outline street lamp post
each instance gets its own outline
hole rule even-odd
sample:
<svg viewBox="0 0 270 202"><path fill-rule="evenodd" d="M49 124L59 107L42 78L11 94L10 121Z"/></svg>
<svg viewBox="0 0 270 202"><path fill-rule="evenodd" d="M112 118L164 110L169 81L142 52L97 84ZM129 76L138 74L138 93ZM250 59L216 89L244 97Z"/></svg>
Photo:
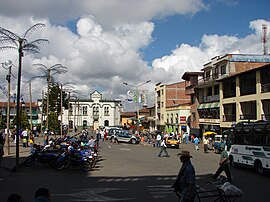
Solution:
<svg viewBox="0 0 270 202"><path fill-rule="evenodd" d="M136 90L136 94L137 96L136 103L137 119L137 130L139 133L139 117L140 119L139 114L139 87L140 87L152 81L150 80L147 81L139 85L131 85L125 82L122 84L135 88Z"/></svg>
<svg viewBox="0 0 270 202"><path fill-rule="evenodd" d="M8 98L7 115L7 133L6 131L7 137L7 142L8 154L10 154L10 141L9 137L10 133L10 84L11 72L12 62L11 60L7 60L6 62L2 64L3 68L8 68L8 76L7 74L6 79L8 82Z"/></svg>

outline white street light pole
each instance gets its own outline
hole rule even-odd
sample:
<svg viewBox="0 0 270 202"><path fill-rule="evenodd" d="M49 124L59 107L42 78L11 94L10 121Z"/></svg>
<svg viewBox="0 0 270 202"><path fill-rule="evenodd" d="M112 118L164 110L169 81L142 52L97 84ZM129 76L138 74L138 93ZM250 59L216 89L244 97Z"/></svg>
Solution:
<svg viewBox="0 0 270 202"><path fill-rule="evenodd" d="M139 87L148 83L152 81L150 80L147 81L139 85L131 85L125 82L122 84L135 88L136 90L136 94L137 96L136 103L137 119L137 130L139 133L139 117L140 119L139 114Z"/></svg>
<svg viewBox="0 0 270 202"><path fill-rule="evenodd" d="M10 60L8 60L4 63L2 63L3 68L8 68L8 74L6 78L6 79L8 82L8 98L7 115L7 133L6 131L7 138L6 136L7 140L8 154L10 154L10 138L9 140L10 132L10 83L11 73L12 61Z"/></svg>

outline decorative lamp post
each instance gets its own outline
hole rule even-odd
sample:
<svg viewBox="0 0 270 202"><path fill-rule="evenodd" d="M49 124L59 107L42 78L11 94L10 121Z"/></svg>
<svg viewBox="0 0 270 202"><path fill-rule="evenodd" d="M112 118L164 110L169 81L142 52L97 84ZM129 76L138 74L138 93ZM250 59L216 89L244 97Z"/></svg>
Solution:
<svg viewBox="0 0 270 202"><path fill-rule="evenodd" d="M10 142L9 138L10 132L10 83L11 73L12 61L10 60L8 60L4 63L2 63L3 68L7 69L8 67L8 76L7 74L6 79L8 82L8 98L7 115L7 133L6 131L7 137L7 142L8 154L10 154Z"/></svg>
<svg viewBox="0 0 270 202"><path fill-rule="evenodd" d="M136 97L137 97L135 101L136 101L136 105L137 117L136 116L137 120L137 130L139 133L139 117L140 119L139 114L139 101L140 103L139 96L139 87L140 87L152 81L150 80L147 81L139 85L131 85L125 82L122 84L135 88L136 92Z"/></svg>

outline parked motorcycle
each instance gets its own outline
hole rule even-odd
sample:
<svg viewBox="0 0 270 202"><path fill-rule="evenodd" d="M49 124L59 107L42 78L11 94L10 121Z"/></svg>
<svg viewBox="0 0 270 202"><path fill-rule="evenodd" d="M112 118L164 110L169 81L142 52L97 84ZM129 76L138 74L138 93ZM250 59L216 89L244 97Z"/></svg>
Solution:
<svg viewBox="0 0 270 202"><path fill-rule="evenodd" d="M24 163L25 166L30 167L34 165L38 162L44 163L50 165L51 167L55 167L56 165L59 154L59 151L57 150L50 150L46 149L44 150L42 146L34 144L33 147L33 153L29 156L27 158Z"/></svg>
<svg viewBox="0 0 270 202"><path fill-rule="evenodd" d="M55 169L59 171L60 170L62 170L71 166L71 165L80 166L81 169L86 172L91 170L92 166L92 157L90 154L86 155L85 153L74 149L73 147L69 146L69 149L64 151L59 157L56 164Z"/></svg>

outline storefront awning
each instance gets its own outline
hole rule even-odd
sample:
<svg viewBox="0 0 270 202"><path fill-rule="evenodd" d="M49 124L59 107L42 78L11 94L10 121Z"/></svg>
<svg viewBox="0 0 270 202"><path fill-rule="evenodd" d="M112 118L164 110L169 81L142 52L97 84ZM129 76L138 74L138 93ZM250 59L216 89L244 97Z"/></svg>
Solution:
<svg viewBox="0 0 270 202"><path fill-rule="evenodd" d="M199 105L197 109L206 109L215 108L219 108L220 104L219 106L219 102L215 102L211 103L204 103Z"/></svg>

